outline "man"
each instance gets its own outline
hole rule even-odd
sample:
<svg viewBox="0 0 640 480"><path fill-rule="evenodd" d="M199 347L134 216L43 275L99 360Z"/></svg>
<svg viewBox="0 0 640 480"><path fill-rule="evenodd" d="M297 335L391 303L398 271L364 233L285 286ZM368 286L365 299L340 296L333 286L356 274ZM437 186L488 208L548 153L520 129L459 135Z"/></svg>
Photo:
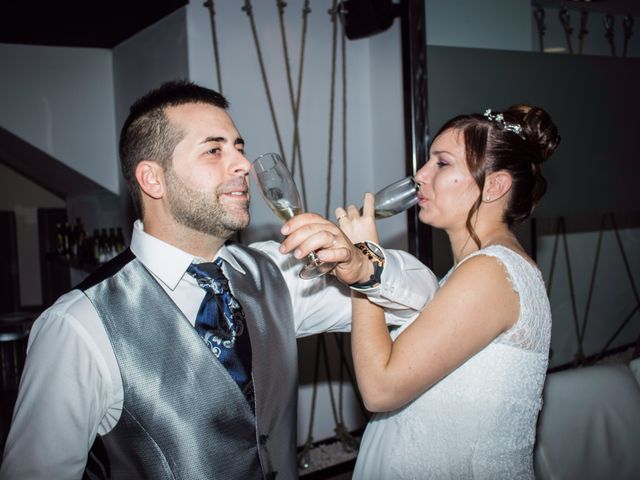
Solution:
<svg viewBox="0 0 640 480"><path fill-rule="evenodd" d="M60 299L37 320L30 336L28 354L0 478L81 478L87 464L92 476L116 478L186 478L203 479L296 478L295 440L297 388L296 336L349 329L350 293L330 276L307 282L297 278L300 263L294 256L279 252L276 242L263 242L251 248L225 242L249 223L247 174L251 165L243 154L244 142L226 111L227 101L216 92L185 82L169 82L135 102L121 133L120 153L123 172L142 220L135 223L130 248ZM428 299L421 292L435 277L412 257L388 251L381 278L377 279L371 262L352 245L334 224L310 214L284 252L295 250L298 257L312 246L340 262L335 275L348 284L361 283L372 300L388 309L388 321L399 323L419 311Z"/></svg>

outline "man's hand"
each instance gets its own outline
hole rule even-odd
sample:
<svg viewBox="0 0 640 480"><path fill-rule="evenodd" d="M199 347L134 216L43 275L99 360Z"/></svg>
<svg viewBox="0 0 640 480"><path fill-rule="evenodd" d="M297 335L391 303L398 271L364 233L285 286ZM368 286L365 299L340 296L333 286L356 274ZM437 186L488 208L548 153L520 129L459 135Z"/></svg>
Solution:
<svg viewBox="0 0 640 480"><path fill-rule="evenodd" d="M365 197L365 205L364 216L360 216L355 206L350 206L348 216L342 208L336 210L339 226L316 214L308 213L297 215L284 224L281 230L282 234L287 236L280 248L281 253L293 253L296 258L303 259L311 252L315 251L319 259L326 262L336 262L337 265L332 272L341 281L346 284L367 282L373 273L373 265L358 249L353 246L354 242L365 240L377 241L377 234L373 225L373 195L368 194L371 198ZM344 227L349 236L340 228ZM370 235L366 238L360 238L364 235Z"/></svg>

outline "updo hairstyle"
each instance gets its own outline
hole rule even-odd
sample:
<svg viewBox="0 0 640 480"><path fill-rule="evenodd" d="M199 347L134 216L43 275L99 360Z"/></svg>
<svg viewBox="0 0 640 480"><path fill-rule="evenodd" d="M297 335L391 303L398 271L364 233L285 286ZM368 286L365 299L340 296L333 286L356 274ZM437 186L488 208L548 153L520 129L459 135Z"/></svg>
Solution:
<svg viewBox="0 0 640 480"><path fill-rule="evenodd" d="M531 214L546 190L547 183L541 172L541 164L548 159L558 146L560 139L557 128L545 110L534 106L519 104L510 107L502 112L502 120L479 114L461 115L450 120L439 130L434 139L444 132L451 129L456 130L463 134L467 165L481 192L468 214L466 225L476 244L481 247L480 241L472 228L471 221L482 202L482 193L487 175L497 171L506 171L512 176L512 184L503 220L510 226L526 220Z"/></svg>

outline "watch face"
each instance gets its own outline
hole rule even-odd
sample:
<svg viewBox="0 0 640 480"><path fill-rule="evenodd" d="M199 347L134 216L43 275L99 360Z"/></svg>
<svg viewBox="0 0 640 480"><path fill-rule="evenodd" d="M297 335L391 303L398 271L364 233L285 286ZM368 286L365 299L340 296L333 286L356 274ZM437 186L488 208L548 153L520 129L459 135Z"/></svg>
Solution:
<svg viewBox="0 0 640 480"><path fill-rule="evenodd" d="M369 250L381 258L384 258L383 254L380 248L375 244L371 242L367 241L364 242Z"/></svg>

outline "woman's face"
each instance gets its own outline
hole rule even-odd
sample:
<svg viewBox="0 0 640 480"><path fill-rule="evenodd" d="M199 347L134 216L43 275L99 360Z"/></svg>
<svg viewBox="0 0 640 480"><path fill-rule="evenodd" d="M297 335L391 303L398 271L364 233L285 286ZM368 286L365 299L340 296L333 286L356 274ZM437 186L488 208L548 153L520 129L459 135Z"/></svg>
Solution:
<svg viewBox="0 0 640 480"><path fill-rule="evenodd" d="M419 217L422 222L446 230L464 228L469 211L480 194L480 190L470 172L467 165L465 153L464 138L461 131L452 129L444 132L437 137L431 147L428 161L417 173L415 178L421 185L418 195L420 212Z"/></svg>

